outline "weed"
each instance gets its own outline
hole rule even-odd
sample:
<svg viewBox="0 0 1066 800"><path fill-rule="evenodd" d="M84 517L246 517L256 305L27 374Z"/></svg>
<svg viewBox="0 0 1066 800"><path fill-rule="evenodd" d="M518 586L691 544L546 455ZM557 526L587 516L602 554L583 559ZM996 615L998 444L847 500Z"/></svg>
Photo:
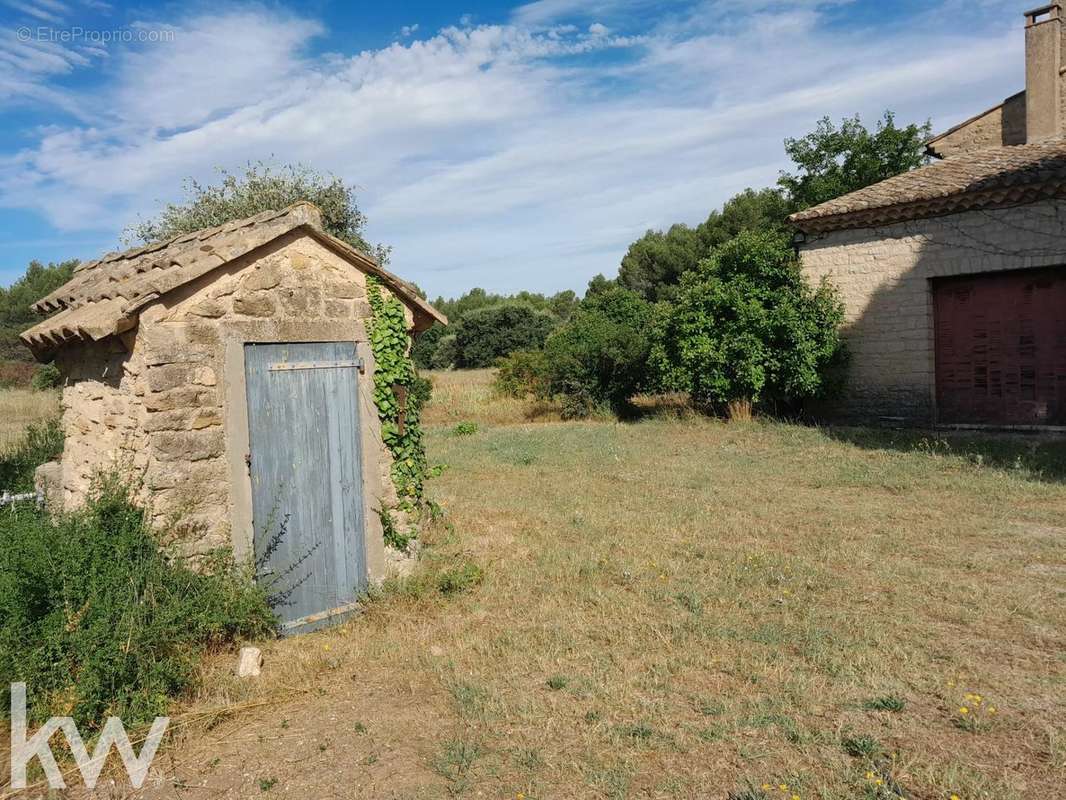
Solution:
<svg viewBox="0 0 1066 800"><path fill-rule="evenodd" d="M464 421L455 425L452 429L452 435L459 437L475 435L478 432L479 428L476 422Z"/></svg>
<svg viewBox="0 0 1066 800"><path fill-rule="evenodd" d="M414 537L409 533L404 533L399 530L394 521L390 512L383 507L377 511L381 523L384 543L388 546L393 548L403 553L407 553Z"/></svg>
<svg viewBox="0 0 1066 800"><path fill-rule="evenodd" d="M563 675L557 674L548 678L546 682L547 686L554 691L563 690L569 683L569 678Z"/></svg>
<svg viewBox="0 0 1066 800"><path fill-rule="evenodd" d="M472 561L468 561L441 571L437 576L436 582L437 588L441 594L446 596L470 590L482 582L484 575L480 567Z"/></svg>
<svg viewBox="0 0 1066 800"><path fill-rule="evenodd" d="M883 748L876 738L866 735L846 735L841 741L841 745L845 753L854 758L861 758L871 762L883 753Z"/></svg>
<svg viewBox="0 0 1066 800"><path fill-rule="evenodd" d="M40 365L34 373L30 383L32 389L36 391L44 391L57 388L62 384L62 376L59 370L54 363Z"/></svg>
<svg viewBox="0 0 1066 800"><path fill-rule="evenodd" d="M518 766L528 770L535 770L544 766L544 761L539 751L535 748L524 748L518 750L514 756L515 761Z"/></svg>
<svg viewBox="0 0 1066 800"><path fill-rule="evenodd" d="M278 779L274 777L267 778L262 778L258 779L258 786L261 793L265 793L273 789L278 784Z"/></svg>
<svg viewBox="0 0 1066 800"><path fill-rule="evenodd" d="M483 752L479 744L462 739L453 739L445 743L440 752L433 760L432 765L435 771L447 780L456 785L456 789L461 791L465 784L470 771Z"/></svg>
<svg viewBox="0 0 1066 800"><path fill-rule="evenodd" d="M459 712L460 716L467 718L480 715L488 702L488 693L479 685L464 681L455 681L448 686Z"/></svg>
<svg viewBox="0 0 1066 800"><path fill-rule="evenodd" d="M619 726L618 733L623 737L644 742L649 741L655 734L655 730L644 722L635 723Z"/></svg>
<svg viewBox="0 0 1066 800"><path fill-rule="evenodd" d="M753 786L749 785L732 791L726 796L726 800L767 800L770 796L767 792L762 789Z"/></svg>
<svg viewBox="0 0 1066 800"><path fill-rule="evenodd" d="M725 708L724 704L716 700L704 699L700 699L696 704L696 709L701 715L708 716L719 716L725 712Z"/></svg>
<svg viewBox="0 0 1066 800"><path fill-rule="evenodd" d="M132 503L127 489L114 478L99 481L85 510L54 519L42 514L0 514L0 685L6 687L16 680L28 683L30 718L43 719L61 712L94 731L108 715L121 716L128 726L140 724L166 713L169 699L197 683L200 655L206 648L272 632L276 623L262 591L222 553L206 561L195 572L181 561L167 561L143 511Z"/></svg>
<svg viewBox="0 0 1066 800"><path fill-rule="evenodd" d="M353 729L356 734L363 735L367 734L367 727L362 721L358 721L353 724Z"/></svg>
<svg viewBox="0 0 1066 800"><path fill-rule="evenodd" d="M721 726L715 725L706 727L697 730L697 737L704 742L713 742L723 740L725 732Z"/></svg>
<svg viewBox="0 0 1066 800"><path fill-rule="evenodd" d="M703 599L694 593L680 593L676 595L677 601L684 609L697 616L703 614Z"/></svg>
<svg viewBox="0 0 1066 800"><path fill-rule="evenodd" d="M865 702L863 706L866 710L879 711L884 711L898 713L903 711L906 705L906 701L899 696L890 694L873 698Z"/></svg>

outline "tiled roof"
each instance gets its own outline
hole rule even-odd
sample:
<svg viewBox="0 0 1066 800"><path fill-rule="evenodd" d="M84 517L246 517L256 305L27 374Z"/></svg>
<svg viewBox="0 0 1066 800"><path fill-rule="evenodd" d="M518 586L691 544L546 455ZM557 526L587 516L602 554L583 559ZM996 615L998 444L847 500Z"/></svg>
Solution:
<svg viewBox="0 0 1066 800"><path fill-rule="evenodd" d="M1066 195L1066 140L983 149L928 165L878 183L792 215L789 219L800 230L811 233L846 228L862 228L977 209L1013 206Z"/></svg>
<svg viewBox="0 0 1066 800"><path fill-rule="evenodd" d="M420 315L446 323L446 318L418 296L413 287L380 267L372 259L323 231L319 210L310 203L300 202L280 211L271 211L176 237L167 241L118 253L110 253L95 261L80 264L70 281L35 304L33 309L43 314L60 312L24 332L21 337L34 351L48 351L73 340L97 340L132 328L141 309L163 295L300 227L366 272L377 276Z"/></svg>

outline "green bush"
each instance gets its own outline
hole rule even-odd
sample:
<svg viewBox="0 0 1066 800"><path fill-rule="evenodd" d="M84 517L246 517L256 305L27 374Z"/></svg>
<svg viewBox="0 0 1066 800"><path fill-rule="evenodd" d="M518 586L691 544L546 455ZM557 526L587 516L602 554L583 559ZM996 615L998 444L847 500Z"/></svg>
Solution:
<svg viewBox="0 0 1066 800"><path fill-rule="evenodd" d="M448 334L440 338L430 358L429 366L433 369L441 370L454 368L458 355L458 350L456 336L453 334Z"/></svg>
<svg viewBox="0 0 1066 800"><path fill-rule="evenodd" d="M34 512L0 514L0 706L9 707L8 686L17 680L27 683L30 718L41 720L55 714L71 715L88 730L98 729L108 715L120 715L128 725L142 724L167 711L170 699L195 685L199 658L206 649L271 632L277 624L262 592L233 562L218 556L199 574L180 561L166 560L142 510L131 503L127 491L115 480L101 482L83 511L54 519Z"/></svg>
<svg viewBox="0 0 1066 800"><path fill-rule="evenodd" d="M31 389L38 391L42 391L59 387L62 381L62 377L59 369L52 363L39 366L34 373L31 382Z"/></svg>
<svg viewBox="0 0 1066 800"><path fill-rule="evenodd" d="M464 421L455 425L452 429L452 434L458 437L475 435L478 431L478 426L476 422L468 421Z"/></svg>
<svg viewBox="0 0 1066 800"><path fill-rule="evenodd" d="M465 314L455 328L456 366L462 368L481 368L493 366L499 358L504 357L517 350L533 349L541 347L558 322L556 317L548 311L541 311L526 303L503 303L475 310Z"/></svg>
<svg viewBox="0 0 1066 800"><path fill-rule="evenodd" d="M420 369L429 369L434 368L434 357L441 339L445 338L448 332L446 327L439 323L435 323L430 327L421 333L414 339L410 355L416 366Z"/></svg>
<svg viewBox="0 0 1066 800"><path fill-rule="evenodd" d="M700 402L773 404L779 409L788 409L804 399L826 395L833 385L828 376L845 358L840 332L844 309L827 284L814 289L803 278L787 240L779 234L744 232L721 246L695 271L683 276L676 301L657 323L650 361L658 384L666 390L687 391Z"/></svg>
<svg viewBox="0 0 1066 800"><path fill-rule="evenodd" d="M521 350L513 353L498 362L498 370L494 380L494 389L499 395L516 398L543 397L548 394L549 376L547 358L542 350Z"/></svg>
<svg viewBox="0 0 1066 800"><path fill-rule="evenodd" d="M585 416L605 406L619 410L634 394L646 388L650 339L654 308L634 292L618 287L610 287L599 293L586 297L568 323L551 335L543 348L547 374L547 393L564 398L564 415L570 417Z"/></svg>
<svg viewBox="0 0 1066 800"><path fill-rule="evenodd" d="M22 439L0 459L0 490L7 490L16 493L34 491L34 473L37 467L60 456L63 450L64 436L58 420L50 420L44 423L29 425Z"/></svg>

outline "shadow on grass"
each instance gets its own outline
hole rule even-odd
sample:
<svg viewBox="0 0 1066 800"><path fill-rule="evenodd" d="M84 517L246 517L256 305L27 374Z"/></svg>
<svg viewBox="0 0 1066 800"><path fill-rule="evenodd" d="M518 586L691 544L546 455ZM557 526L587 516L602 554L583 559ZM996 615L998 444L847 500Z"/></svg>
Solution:
<svg viewBox="0 0 1066 800"><path fill-rule="evenodd" d="M985 432L960 432L884 429L852 427L825 427L820 429L828 438L869 450L890 450L905 453L922 453L963 458L976 465L1023 474L1028 479L1052 483L1066 483L1066 436L1055 434L1032 434Z"/></svg>

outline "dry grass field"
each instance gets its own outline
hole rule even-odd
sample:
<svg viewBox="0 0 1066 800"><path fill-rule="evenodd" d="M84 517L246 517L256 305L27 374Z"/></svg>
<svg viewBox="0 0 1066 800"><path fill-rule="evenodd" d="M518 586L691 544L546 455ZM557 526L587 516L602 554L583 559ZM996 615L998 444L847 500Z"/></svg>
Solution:
<svg viewBox="0 0 1066 800"><path fill-rule="evenodd" d="M14 443L19 440L28 424L52 418L59 414L59 391L35 391L28 389L0 389L0 453L4 452Z"/></svg>
<svg viewBox="0 0 1066 800"><path fill-rule="evenodd" d="M723 423L701 418L585 423L528 424L543 411L491 399L488 373L436 375L429 441L431 459L449 465L431 487L450 523L433 531L421 579L388 587L365 614L337 630L265 644L265 673L257 683L237 683L229 654L214 663L202 695L175 717L175 729L189 734L157 759L154 780L139 796L166 798L637 798L1013 800L1059 796L1066 781L1066 441L960 439L947 442L912 434L829 431L775 423ZM463 587L469 560L485 572L481 584ZM476 421L477 432L459 436L455 424Z"/></svg>

